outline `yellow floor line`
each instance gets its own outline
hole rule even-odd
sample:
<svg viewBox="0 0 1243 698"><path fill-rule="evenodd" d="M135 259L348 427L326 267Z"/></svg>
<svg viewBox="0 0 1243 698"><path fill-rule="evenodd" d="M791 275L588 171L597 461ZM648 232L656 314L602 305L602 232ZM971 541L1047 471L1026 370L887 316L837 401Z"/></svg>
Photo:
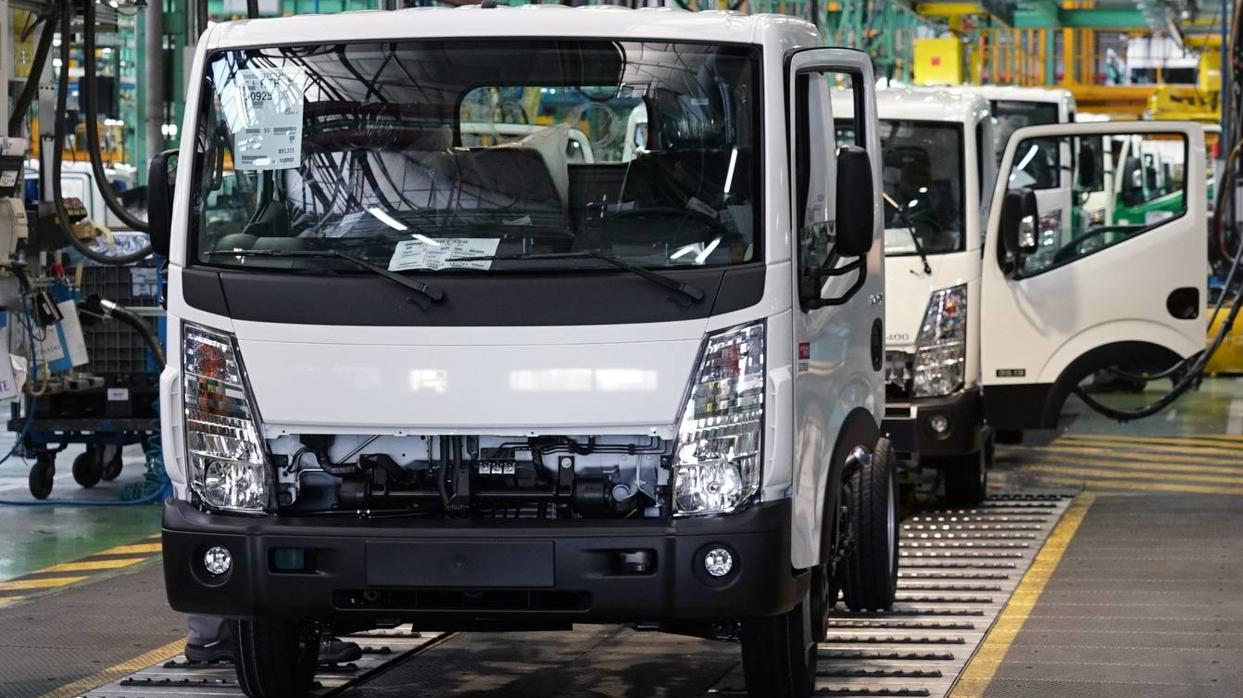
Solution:
<svg viewBox="0 0 1243 698"><path fill-rule="evenodd" d="M1104 487L1117 489L1124 488L1137 492L1150 493L1173 493L1219 495L1243 495L1243 488L1234 487L1185 485L1155 482L1147 482L1132 480L1113 480L1094 482L1084 477L1070 477L1048 476L1040 475L1038 479L1041 483L1090 487L1097 485Z"/></svg>
<svg viewBox="0 0 1243 698"><path fill-rule="evenodd" d="M1237 446L1229 442L1203 440L1179 438L1158 438L1123 436L1061 436L1053 444L1075 443L1090 444L1111 444L1173 449L1182 448L1200 452L1211 451L1236 455L1243 453L1243 442L1239 442Z"/></svg>
<svg viewBox="0 0 1243 698"><path fill-rule="evenodd" d="M1006 654L1040 596L1083 520L1095 497L1091 492L1079 495L1053 530L980 647L971 659L950 694L950 698L982 698Z"/></svg>
<svg viewBox="0 0 1243 698"><path fill-rule="evenodd" d="M1094 448L1081 446L1071 447L1054 445L1049 447L1033 449L1027 452L1038 457L1048 453L1052 453L1088 457L1105 458L1111 460L1125 459L1160 464L1177 463L1227 468L1232 471L1243 473L1243 452L1229 456L1215 456L1209 457L1189 455L1182 453L1173 453L1165 454L1148 451L1140 452L1118 448ZM1238 467L1230 466L1237 461Z"/></svg>
<svg viewBox="0 0 1243 698"><path fill-rule="evenodd" d="M32 574L87 571L120 569L150 559L149 557L132 557L130 558L122 558L99 560L91 560L63 563L44 568Z"/></svg>
<svg viewBox="0 0 1243 698"><path fill-rule="evenodd" d="M72 698L83 694L97 687L119 679L154 664L166 661L184 651L185 639L179 639L165 645L123 662L45 694L39 698Z"/></svg>
<svg viewBox="0 0 1243 698"><path fill-rule="evenodd" d="M1148 472L1137 470L1129 470L1122 472L1089 469L1083 466L1071 466L1033 464L1024 466L1023 471L1030 472L1071 475L1080 475L1087 479L1120 479L1127 478L1139 480L1150 480L1192 484L1197 483L1231 485L1243 487L1243 477L1232 477L1212 475L1202 475L1156 472ZM1101 468L1106 467L1102 465L1096 467Z"/></svg>
<svg viewBox="0 0 1243 698"><path fill-rule="evenodd" d="M132 554L155 553L161 552L163 546L159 543L142 543L140 544L134 544L118 546L99 552L95 555L113 555Z"/></svg>
<svg viewBox="0 0 1243 698"><path fill-rule="evenodd" d="M1226 444L1238 444L1243 447L1243 435L1215 434L1194 434L1168 435L1164 436L1139 434L1132 435L1113 433L1105 433L1101 434L1062 434L1057 438L1064 439L1099 439L1140 440L1154 442L1180 441L1200 443L1209 443L1218 442Z"/></svg>
<svg viewBox="0 0 1243 698"><path fill-rule="evenodd" d="M1119 468L1177 475L1181 473L1205 475L1219 475L1243 479L1243 468L1234 468L1176 463L1155 463L1144 461L1136 461L1130 458L1107 459L1099 457L1075 455L1058 455L1050 453L1029 465L1023 464L1024 468L1034 465L1079 465L1081 472L1091 472L1093 468Z"/></svg>
<svg viewBox="0 0 1243 698"><path fill-rule="evenodd" d="M0 582L0 591L11 591L55 588L72 584L89 578L85 576L72 576L70 577L60 577L36 579L21 579L3 582Z"/></svg>

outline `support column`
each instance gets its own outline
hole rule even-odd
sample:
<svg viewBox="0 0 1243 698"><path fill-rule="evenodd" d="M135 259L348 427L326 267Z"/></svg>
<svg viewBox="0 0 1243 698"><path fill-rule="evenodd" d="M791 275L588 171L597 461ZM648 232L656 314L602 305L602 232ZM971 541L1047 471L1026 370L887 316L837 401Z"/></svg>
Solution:
<svg viewBox="0 0 1243 698"><path fill-rule="evenodd" d="M163 0L152 0L146 10L143 37L145 64L142 72L145 92L143 102L144 111L143 118L145 154L147 159L165 149L165 138L161 130L164 123L165 84L168 68L163 49L164 7ZM146 161L135 162L140 172L145 172Z"/></svg>

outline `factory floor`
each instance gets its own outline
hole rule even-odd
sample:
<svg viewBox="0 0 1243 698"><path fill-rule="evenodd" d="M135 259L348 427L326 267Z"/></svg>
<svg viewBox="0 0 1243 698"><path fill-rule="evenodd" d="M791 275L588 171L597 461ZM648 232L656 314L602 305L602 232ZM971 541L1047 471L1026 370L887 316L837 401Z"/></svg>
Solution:
<svg viewBox="0 0 1243 698"><path fill-rule="evenodd" d="M946 680L897 679L847 695L913 695L975 697L1243 696L1243 591L1243 542L1231 534L1243 521L1243 380L1215 378L1159 416L1124 426L1096 416L1080 404L1068 405L1069 425L1062 433L1032 434L1022 445L1002 447L989 487L999 494L1054 490L1077 493L1029 559L1030 566L999 600L996 621L970 640L979 650L964 653ZM180 617L166 608L158 556L158 506L69 506L63 500L115 501L118 486L143 479L142 453L132 447L118 481L82 491L69 476L72 449L58 456L58 477L49 505L0 507L0 698L93 695L217 695L191 688L138 690L132 678L125 693L90 693L179 654L183 630ZM584 628L571 634L457 635L401 654L384 670L333 685L333 695L520 696L660 696L739 695L740 686L736 645L608 628ZM16 457L0 465L0 501L29 502L25 466ZM1150 395L1107 395L1110 404L1141 403ZM10 447L0 439L0 455Z"/></svg>

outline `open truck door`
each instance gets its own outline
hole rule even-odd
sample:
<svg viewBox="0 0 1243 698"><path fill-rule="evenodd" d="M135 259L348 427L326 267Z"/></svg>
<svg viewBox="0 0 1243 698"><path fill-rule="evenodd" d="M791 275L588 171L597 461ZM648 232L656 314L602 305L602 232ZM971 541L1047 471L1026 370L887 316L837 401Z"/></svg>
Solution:
<svg viewBox="0 0 1243 698"><path fill-rule="evenodd" d="M1189 174L1205 171L1203 127L1189 122L1134 122L1038 126L1015 130L1004 153L990 211L981 282L981 376L986 417L996 429L1012 430L1055 427L1064 398L1082 379L1103 368L1164 369L1204 348L1205 329L1206 241L1206 184L1203 177L1176 177L1168 195L1180 201L1171 209L1127 224L1091 223L1082 210L1061 216L1060 225L1050 227L1042 199L1025 183L1024 162L1032 152L1078 152L1082 143L1117 137L1137 139L1181 165L1170 170ZM1068 200L1072 209L1088 206L1088 195L1077 184L1093 179L1075 171ZM1072 169L1094 166L1086 159L1076 159Z"/></svg>

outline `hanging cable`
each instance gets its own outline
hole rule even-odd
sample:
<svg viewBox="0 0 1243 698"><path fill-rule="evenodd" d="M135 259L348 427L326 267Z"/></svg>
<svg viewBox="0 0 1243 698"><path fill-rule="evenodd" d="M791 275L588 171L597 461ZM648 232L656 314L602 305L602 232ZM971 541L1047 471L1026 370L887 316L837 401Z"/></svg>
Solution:
<svg viewBox="0 0 1243 698"><path fill-rule="evenodd" d="M8 125L9 136L17 137L21 135L23 124L28 111L37 93L41 76L53 43L59 9L54 7L48 15L41 17L44 25L30 65L29 72L22 89L15 101Z"/></svg>
<svg viewBox="0 0 1243 698"><path fill-rule="evenodd" d="M83 0L83 19L84 23L82 43L84 75L79 87L83 104L88 155L97 185L107 208L127 226L140 232L149 232L149 227L146 221L135 216L121 203L108 179L103 161L97 126L99 122L97 102L96 12L94 0ZM149 243L144 249L143 258L151 253Z"/></svg>
<svg viewBox="0 0 1243 698"><path fill-rule="evenodd" d="M61 67L57 85L56 109L54 116L54 142L52 164L52 201L58 226L70 244L85 257L104 265L127 265L147 257L151 252L150 244L132 253L117 255L109 255L98 252L77 238L73 231L63 197L61 177L65 140L69 64L70 60L70 40L73 15L72 0L65 0L60 13L61 44L60 49ZM94 27L85 27L85 33L93 32ZM87 124L88 133L95 124ZM94 0L87 0L87 5L91 4Z"/></svg>

